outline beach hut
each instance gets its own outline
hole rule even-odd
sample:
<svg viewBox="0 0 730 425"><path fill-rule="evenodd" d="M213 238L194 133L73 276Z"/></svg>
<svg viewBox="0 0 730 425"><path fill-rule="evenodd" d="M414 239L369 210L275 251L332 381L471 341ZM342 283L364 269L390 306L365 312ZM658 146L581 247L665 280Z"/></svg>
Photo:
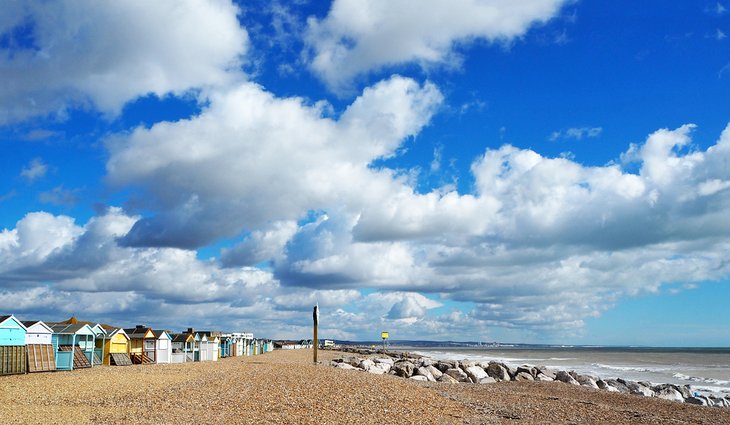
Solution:
<svg viewBox="0 0 730 425"><path fill-rule="evenodd" d="M172 339L168 331L163 330L152 330L152 332L155 337L155 363L170 363L171 361L172 348L171 341Z"/></svg>
<svg viewBox="0 0 730 425"><path fill-rule="evenodd" d="M69 370L92 367L95 345L95 339L96 335L89 325L77 323L78 324L55 324L49 325L53 332L52 337L52 342L55 352L57 370Z"/></svg>
<svg viewBox="0 0 730 425"><path fill-rule="evenodd" d="M138 325L134 328L125 328L124 330L130 339L130 356L134 364L151 364L155 363L155 352L156 338L152 329L142 325Z"/></svg>
<svg viewBox="0 0 730 425"><path fill-rule="evenodd" d="M103 347L103 365L125 366L133 365L130 355L130 338L122 328L115 328L113 329L107 329L106 332L107 333L105 343Z"/></svg>
<svg viewBox="0 0 730 425"><path fill-rule="evenodd" d="M55 350L52 343L52 337L53 331L48 325L41 321L22 321L27 330L26 335L26 345L27 369L29 373L37 372L56 371Z"/></svg>
<svg viewBox="0 0 730 425"><path fill-rule="evenodd" d="M194 361L194 356L195 338L193 334L186 333L182 333L172 336L172 346L171 363L181 363Z"/></svg>
<svg viewBox="0 0 730 425"><path fill-rule="evenodd" d="M93 354L93 362L94 366L103 364L104 352L104 348L107 342L107 337L108 337L106 329L102 325L97 323L98 324L89 325L92 329L95 335L95 348Z"/></svg>
<svg viewBox="0 0 730 425"><path fill-rule="evenodd" d="M49 322L49 324L86 324L91 328L95 335L95 346L92 353L92 359L93 365L99 365L103 364L104 350L107 340L107 330L114 328L112 326L86 321L82 321L73 316L66 320L58 322Z"/></svg>
<svg viewBox="0 0 730 425"><path fill-rule="evenodd" d="M219 358L226 358L231 356L232 347L234 342L232 334L225 334L220 336L219 353Z"/></svg>
<svg viewBox="0 0 730 425"><path fill-rule="evenodd" d="M200 338L200 361L217 361L219 357L219 353L220 337L218 336L218 332L201 331L199 332Z"/></svg>
<svg viewBox="0 0 730 425"><path fill-rule="evenodd" d="M27 329L21 322L12 315L2 315L0 318L0 375L21 374L26 373L26 337Z"/></svg>

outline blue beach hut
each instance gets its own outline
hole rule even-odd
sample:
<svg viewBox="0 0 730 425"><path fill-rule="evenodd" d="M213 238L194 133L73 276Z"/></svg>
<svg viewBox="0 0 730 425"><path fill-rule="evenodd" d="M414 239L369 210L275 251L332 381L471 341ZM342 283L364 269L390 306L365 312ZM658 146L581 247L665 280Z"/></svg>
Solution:
<svg viewBox="0 0 730 425"><path fill-rule="evenodd" d="M12 315L2 315L0 318L0 375L21 374L26 373L26 338L27 328L17 319Z"/></svg>
<svg viewBox="0 0 730 425"><path fill-rule="evenodd" d="M57 370L69 370L92 367L95 345L96 335L90 325L77 323L78 324L54 324L50 326L53 331L52 342L55 350Z"/></svg>

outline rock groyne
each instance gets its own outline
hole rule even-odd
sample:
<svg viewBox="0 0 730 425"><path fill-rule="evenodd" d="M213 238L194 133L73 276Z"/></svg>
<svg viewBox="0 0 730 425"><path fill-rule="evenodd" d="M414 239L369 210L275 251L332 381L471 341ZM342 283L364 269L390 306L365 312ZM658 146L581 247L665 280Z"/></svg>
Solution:
<svg viewBox="0 0 730 425"><path fill-rule="evenodd" d="M467 360L438 360L409 353L346 347L339 350L353 354L332 360L331 365L338 368L365 372L375 374L388 374L419 381L432 382L487 384L505 381L556 381L569 385L582 386L605 391L659 398L678 402L715 407L730 407L730 394L723 397L713 394L702 394L692 391L689 385L657 384L620 379L605 379L595 376L578 374L574 371L553 370L544 366L524 365L517 367L512 367L502 362L493 361L485 362L478 362Z"/></svg>

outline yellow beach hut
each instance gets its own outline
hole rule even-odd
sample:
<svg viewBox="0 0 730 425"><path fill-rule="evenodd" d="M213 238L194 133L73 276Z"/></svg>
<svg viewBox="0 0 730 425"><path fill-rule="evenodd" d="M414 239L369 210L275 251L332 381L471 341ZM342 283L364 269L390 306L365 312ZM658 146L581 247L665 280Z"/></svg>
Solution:
<svg viewBox="0 0 730 425"><path fill-rule="evenodd" d="M152 329L142 325L138 325L134 328L125 328L124 330L130 339L130 356L134 364L151 364L155 363L155 353L156 337Z"/></svg>
<svg viewBox="0 0 730 425"><path fill-rule="evenodd" d="M103 350L103 365L127 366L133 364L130 355L130 338L123 329L119 328L107 329L107 338Z"/></svg>

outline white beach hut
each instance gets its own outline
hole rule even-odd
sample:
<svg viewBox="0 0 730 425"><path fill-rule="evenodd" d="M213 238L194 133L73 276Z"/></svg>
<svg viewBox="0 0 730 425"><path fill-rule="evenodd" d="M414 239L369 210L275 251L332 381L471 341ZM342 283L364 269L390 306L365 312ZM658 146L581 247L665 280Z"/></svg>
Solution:
<svg viewBox="0 0 730 425"><path fill-rule="evenodd" d="M42 321L22 321L23 325L27 328L26 339L26 347L28 366L28 372L33 372L56 371L55 350L52 344L52 338L53 330Z"/></svg>
<svg viewBox="0 0 730 425"><path fill-rule="evenodd" d="M171 363L172 355L172 338L168 332L164 330L152 330L155 337L155 363Z"/></svg>

